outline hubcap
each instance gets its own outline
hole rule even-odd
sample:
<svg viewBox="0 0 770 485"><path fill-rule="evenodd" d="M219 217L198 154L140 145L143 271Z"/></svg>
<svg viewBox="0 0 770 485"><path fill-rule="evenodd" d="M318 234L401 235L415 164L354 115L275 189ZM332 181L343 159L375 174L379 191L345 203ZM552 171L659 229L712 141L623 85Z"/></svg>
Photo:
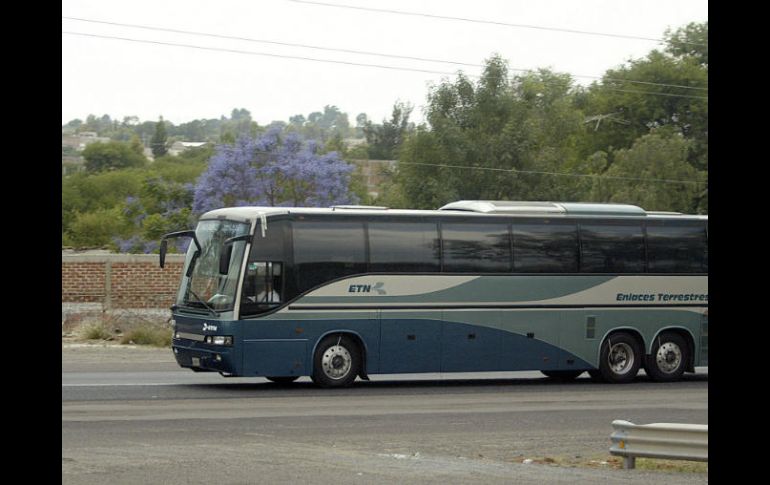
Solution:
<svg viewBox="0 0 770 485"><path fill-rule="evenodd" d="M682 363L682 353L680 347L674 343L670 342L666 342L660 346L656 354L656 362L659 370L668 374L676 372Z"/></svg>
<svg viewBox="0 0 770 485"><path fill-rule="evenodd" d="M352 365L352 359L351 355L345 347L338 345L327 348L322 357L321 363L324 374L331 379L338 380L347 376L351 369Z"/></svg>
<svg viewBox="0 0 770 485"><path fill-rule="evenodd" d="M611 370L616 374L624 374L630 371L633 366L635 357L632 347L625 343L619 343L611 346L608 358L608 363Z"/></svg>

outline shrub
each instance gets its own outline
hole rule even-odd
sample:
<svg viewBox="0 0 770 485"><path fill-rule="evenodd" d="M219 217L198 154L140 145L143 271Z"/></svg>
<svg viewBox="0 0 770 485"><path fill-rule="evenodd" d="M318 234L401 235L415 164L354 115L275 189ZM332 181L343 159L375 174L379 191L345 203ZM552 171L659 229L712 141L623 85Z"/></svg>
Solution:
<svg viewBox="0 0 770 485"><path fill-rule="evenodd" d="M147 325L143 325L127 332L121 339L121 344L151 345L158 347L171 347L172 334L170 329Z"/></svg>

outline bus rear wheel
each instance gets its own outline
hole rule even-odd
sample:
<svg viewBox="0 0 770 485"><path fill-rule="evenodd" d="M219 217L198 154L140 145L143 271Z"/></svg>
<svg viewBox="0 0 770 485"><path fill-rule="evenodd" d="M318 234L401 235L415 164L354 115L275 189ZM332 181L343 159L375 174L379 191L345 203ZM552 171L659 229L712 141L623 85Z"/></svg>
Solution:
<svg viewBox="0 0 770 485"><path fill-rule="evenodd" d="M607 382L614 383L626 383L631 381L635 378L642 363L642 358L643 354L638 340L633 336L624 332L620 332L611 335L604 341L600 355L599 370L602 379Z"/></svg>
<svg viewBox="0 0 770 485"><path fill-rule="evenodd" d="M686 341L681 335L671 332L665 332L657 337L654 341L651 353L647 358L645 368L646 373L655 381L673 381L678 380L682 376L689 361L689 348Z"/></svg>
<svg viewBox="0 0 770 485"><path fill-rule="evenodd" d="M361 361L361 352L357 344L349 337L342 335L332 335L323 339L319 344L314 355L314 364L311 378L318 386L327 388L338 387L347 387L353 383L360 371Z"/></svg>

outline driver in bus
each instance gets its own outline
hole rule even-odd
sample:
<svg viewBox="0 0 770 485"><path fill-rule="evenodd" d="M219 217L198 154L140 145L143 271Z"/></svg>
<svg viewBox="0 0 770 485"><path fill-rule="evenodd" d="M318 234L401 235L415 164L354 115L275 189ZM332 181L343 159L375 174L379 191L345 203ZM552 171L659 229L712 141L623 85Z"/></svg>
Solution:
<svg viewBox="0 0 770 485"><path fill-rule="evenodd" d="M257 295L256 302L259 303L277 303L281 300L278 294L273 288L273 282L269 279L267 279L265 288Z"/></svg>

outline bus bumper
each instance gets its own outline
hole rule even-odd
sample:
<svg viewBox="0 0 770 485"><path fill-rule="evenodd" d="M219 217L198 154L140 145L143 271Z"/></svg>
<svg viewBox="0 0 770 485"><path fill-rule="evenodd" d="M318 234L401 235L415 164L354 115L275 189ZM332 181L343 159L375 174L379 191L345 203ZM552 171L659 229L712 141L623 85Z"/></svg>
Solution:
<svg viewBox="0 0 770 485"><path fill-rule="evenodd" d="M235 361L231 347L213 348L202 348L199 344L195 343L173 342L172 348L176 361L181 367L191 369L200 372L217 372L235 375L238 370L235 365Z"/></svg>

